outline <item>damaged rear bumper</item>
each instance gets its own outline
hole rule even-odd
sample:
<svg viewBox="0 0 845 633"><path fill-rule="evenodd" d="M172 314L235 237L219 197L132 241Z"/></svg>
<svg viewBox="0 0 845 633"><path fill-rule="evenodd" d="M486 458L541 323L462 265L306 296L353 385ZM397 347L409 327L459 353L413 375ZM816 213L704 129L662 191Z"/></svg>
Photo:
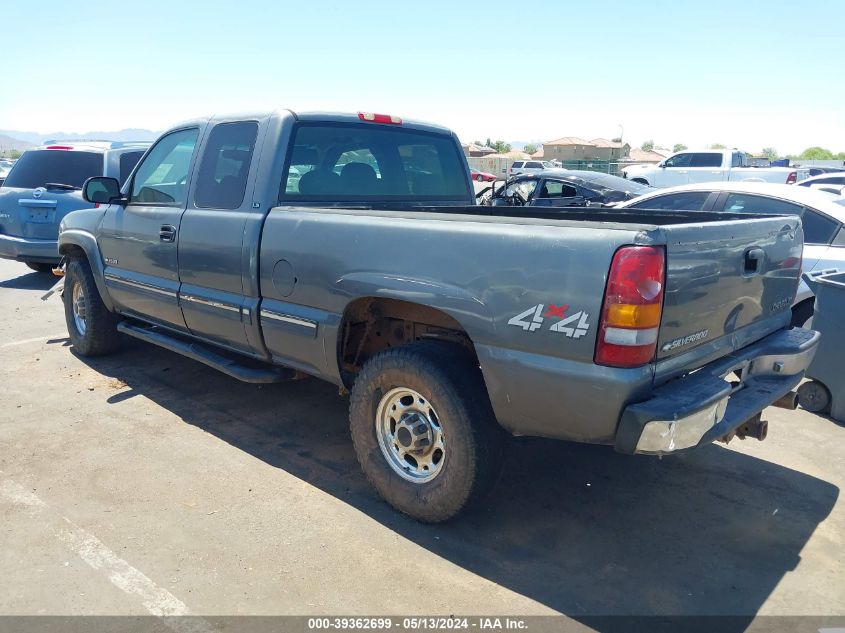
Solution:
<svg viewBox="0 0 845 633"><path fill-rule="evenodd" d="M662 455L696 447L730 434L788 393L799 384L816 351L820 337L817 331L796 329L782 330L699 369L691 374L671 381L657 388L649 400L627 406L620 420L614 447L618 452ZM742 370L741 384L732 384L724 378L736 370Z"/></svg>

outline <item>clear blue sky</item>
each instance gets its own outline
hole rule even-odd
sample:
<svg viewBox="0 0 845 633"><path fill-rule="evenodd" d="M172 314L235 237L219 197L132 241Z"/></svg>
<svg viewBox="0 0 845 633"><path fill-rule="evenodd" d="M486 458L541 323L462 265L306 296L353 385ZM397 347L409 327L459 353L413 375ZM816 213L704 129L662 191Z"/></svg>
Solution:
<svg viewBox="0 0 845 633"><path fill-rule="evenodd" d="M717 142L754 151L772 145L785 154L814 144L845 152L845 85L841 73L845 44L845 2L721 1L571 1L499 2L417 1L273 2L239 1L35 2L25 0L4 2L2 13L4 62L0 74L0 129L79 132L137 127L161 129L176 121L205 113L282 108L354 111L369 110L437 122L454 128L463 139L547 140L563 136L612 137L624 126L624 138L635 145L650 137L660 144L704 145Z"/></svg>

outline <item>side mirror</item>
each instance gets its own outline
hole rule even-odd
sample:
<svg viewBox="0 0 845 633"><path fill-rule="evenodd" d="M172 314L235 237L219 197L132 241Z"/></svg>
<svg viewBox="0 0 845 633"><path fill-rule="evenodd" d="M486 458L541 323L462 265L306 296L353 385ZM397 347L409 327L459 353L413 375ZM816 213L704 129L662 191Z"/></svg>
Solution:
<svg viewBox="0 0 845 633"><path fill-rule="evenodd" d="M657 165L661 168L666 168L666 166L665 162L662 162Z"/></svg>
<svg viewBox="0 0 845 633"><path fill-rule="evenodd" d="M102 204L109 204L114 201L118 201L122 199L118 179L107 177L92 177L85 181L83 187L83 198L88 202Z"/></svg>

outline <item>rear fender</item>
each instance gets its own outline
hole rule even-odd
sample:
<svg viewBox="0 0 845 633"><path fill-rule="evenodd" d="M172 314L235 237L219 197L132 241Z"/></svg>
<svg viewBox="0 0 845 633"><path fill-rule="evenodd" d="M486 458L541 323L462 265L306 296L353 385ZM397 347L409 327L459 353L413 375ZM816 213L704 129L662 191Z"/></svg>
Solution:
<svg viewBox="0 0 845 633"><path fill-rule="evenodd" d="M341 277L335 286L349 299L347 304L362 297L375 297L389 299L396 299L429 307L440 310L455 319L462 327L473 342L483 342L495 326L487 305L464 288L442 283L437 281L395 276L376 272L356 272Z"/></svg>

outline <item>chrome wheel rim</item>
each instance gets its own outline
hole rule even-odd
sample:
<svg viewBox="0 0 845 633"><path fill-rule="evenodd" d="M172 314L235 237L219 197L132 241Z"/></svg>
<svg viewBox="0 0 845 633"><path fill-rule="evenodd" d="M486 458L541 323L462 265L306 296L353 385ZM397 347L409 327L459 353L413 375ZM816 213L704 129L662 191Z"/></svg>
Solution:
<svg viewBox="0 0 845 633"><path fill-rule="evenodd" d="M75 326L80 335L84 335L86 331L86 299L82 287L80 283L75 283L73 288L72 297L72 312Z"/></svg>
<svg viewBox="0 0 845 633"><path fill-rule="evenodd" d="M413 389L401 387L390 390L380 400L375 418L376 434L381 451L392 470L405 480L419 484L431 481L442 471L446 456L445 449L445 440L439 417L427 399Z"/></svg>

